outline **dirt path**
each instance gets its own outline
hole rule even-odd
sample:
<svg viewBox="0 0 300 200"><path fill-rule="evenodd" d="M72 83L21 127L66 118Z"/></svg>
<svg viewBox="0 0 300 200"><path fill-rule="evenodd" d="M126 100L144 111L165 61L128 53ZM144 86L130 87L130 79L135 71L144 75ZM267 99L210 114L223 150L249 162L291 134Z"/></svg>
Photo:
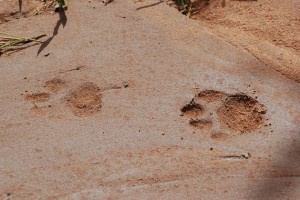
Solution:
<svg viewBox="0 0 300 200"><path fill-rule="evenodd" d="M123 0L105 6L99 1L78 0L71 3L65 19L57 23L58 15L26 18L0 25L0 29L11 32L19 26L18 34L27 36L49 33L48 45L41 51L40 46L34 46L12 54L2 56L0 64L0 197L6 199L203 199L295 199L299 196L300 172L299 164L300 90L299 84L269 68L250 54L225 42L196 21L190 20L165 4L139 9L156 1L138 2ZM52 33L55 26L58 34Z"/></svg>

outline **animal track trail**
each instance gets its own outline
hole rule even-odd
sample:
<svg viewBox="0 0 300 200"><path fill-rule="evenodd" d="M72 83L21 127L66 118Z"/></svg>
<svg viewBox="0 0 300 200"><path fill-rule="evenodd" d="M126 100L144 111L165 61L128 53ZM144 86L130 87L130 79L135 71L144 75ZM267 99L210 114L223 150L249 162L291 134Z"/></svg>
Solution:
<svg viewBox="0 0 300 200"><path fill-rule="evenodd" d="M182 107L181 111L183 116L190 118L189 123L192 127L199 129L205 132L209 132L212 139L217 140L224 140L234 135L252 132L260 128L264 122L264 115L267 111L266 107L255 99L242 93L230 94L214 90L203 90L195 95L191 102Z"/></svg>
<svg viewBox="0 0 300 200"><path fill-rule="evenodd" d="M67 86L68 86L66 81L59 78L53 78L53 79L46 81L43 86L47 92L42 92L29 94L25 96L25 100L30 102L34 105L31 110L38 114L45 114L49 113L52 106L51 104L58 104L69 110L76 116L81 117L90 116L95 114L101 110L102 106L102 92L109 90L128 88L130 83L128 82L124 82L121 84L110 84L106 86L99 87L95 84L91 82L86 82L79 85L72 89L68 89Z"/></svg>
<svg viewBox="0 0 300 200"><path fill-rule="evenodd" d="M37 93L28 94L25 96L25 100L29 101L33 103L39 103L49 101L50 97L50 94L45 92L41 92Z"/></svg>
<svg viewBox="0 0 300 200"><path fill-rule="evenodd" d="M203 130L210 130L212 128L213 124L211 120L201 119L190 119L189 123L190 125Z"/></svg>
<svg viewBox="0 0 300 200"><path fill-rule="evenodd" d="M202 115L204 111L204 110L203 106L197 103L196 103L194 99L193 98L190 102L190 103L187 104L181 109L182 115L185 115L193 117L197 117Z"/></svg>
<svg viewBox="0 0 300 200"><path fill-rule="evenodd" d="M65 87L66 87L66 81L63 80L59 78L56 78L49 80L45 82L44 88L45 88L50 91L56 93Z"/></svg>
<svg viewBox="0 0 300 200"><path fill-rule="evenodd" d="M221 107L217 111L220 121L222 126L227 128L230 130L235 131L241 133L247 132L251 132L259 128L263 125L264 119L263 115L267 112L266 108L255 99L244 94L234 94L228 96Z"/></svg>
<svg viewBox="0 0 300 200"><path fill-rule="evenodd" d="M228 95L224 93L219 91L213 90L204 90L200 92L196 95L197 100L200 101L207 103L218 102L222 101L223 98L227 96Z"/></svg>
<svg viewBox="0 0 300 200"><path fill-rule="evenodd" d="M101 103L102 96L100 93L100 88L96 85L95 84L90 82L87 82L82 84L73 90L69 91L66 96L62 99L62 102L71 110L74 115L79 116L88 116L96 113L99 112L102 106Z"/></svg>

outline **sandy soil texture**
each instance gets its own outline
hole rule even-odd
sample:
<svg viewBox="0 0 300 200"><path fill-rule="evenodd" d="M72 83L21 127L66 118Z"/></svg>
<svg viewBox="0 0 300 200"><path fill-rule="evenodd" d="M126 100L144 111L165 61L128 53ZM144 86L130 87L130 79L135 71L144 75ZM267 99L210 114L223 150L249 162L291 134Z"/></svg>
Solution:
<svg viewBox="0 0 300 200"><path fill-rule="evenodd" d="M296 0L287 1L265 0L212 0L208 1L202 0L195 0L195 6L200 10L198 14L192 16L193 19L197 19L212 29L214 33L229 42L237 46L242 47L268 66L276 70L299 83L300 81L300 1Z"/></svg>
<svg viewBox="0 0 300 200"><path fill-rule="evenodd" d="M0 58L0 199L11 200L59 199L63 200L138 199L296 199L300 196L300 119L300 86L297 80L280 70L263 58L259 56L227 35L221 33L229 19L220 17L209 21L210 14L197 20L189 19L164 2L152 1L115 0L105 6L100 0L79 0L70 2L69 9L64 13L35 15L30 17L12 18L8 21L0 24L0 30L28 37L44 34L48 34L43 44L31 45L6 52ZM249 8L263 2L226 2L225 7L208 8L202 12L214 12L217 8L225 12L238 4ZM268 44L298 56L297 45L277 44L265 37ZM228 26L225 32L240 36L241 26ZM261 42L265 32L261 37L243 29L247 38L243 39L259 49L247 36L251 34ZM270 48L268 56L275 50ZM0 7L6 2L0 0ZM214 20L225 21L218 24ZM290 41L283 37L281 41Z"/></svg>

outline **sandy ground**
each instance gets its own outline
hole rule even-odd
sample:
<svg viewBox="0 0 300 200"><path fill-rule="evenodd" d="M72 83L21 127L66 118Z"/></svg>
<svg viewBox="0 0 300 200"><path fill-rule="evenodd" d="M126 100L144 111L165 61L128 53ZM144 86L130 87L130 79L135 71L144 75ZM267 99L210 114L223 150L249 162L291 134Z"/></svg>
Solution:
<svg viewBox="0 0 300 200"><path fill-rule="evenodd" d="M258 0L254 1L248 0L211 0L209 5L199 5L201 12L191 17L194 19L200 19L199 21L212 29L216 35L236 46L242 47L268 66L296 81L300 82L300 0L285 1L269 0Z"/></svg>
<svg viewBox="0 0 300 200"><path fill-rule="evenodd" d="M227 42L202 22L189 19L163 3L148 7L158 1L134 2L129 0L117 1L105 6L98 0L72 2L65 15L42 15L25 18L1 24L0 30L28 36L48 33L47 45L38 45L0 56L0 194L2 199L194 199L297 199L300 195L300 157L300 90L299 83L270 68L250 53Z"/></svg>

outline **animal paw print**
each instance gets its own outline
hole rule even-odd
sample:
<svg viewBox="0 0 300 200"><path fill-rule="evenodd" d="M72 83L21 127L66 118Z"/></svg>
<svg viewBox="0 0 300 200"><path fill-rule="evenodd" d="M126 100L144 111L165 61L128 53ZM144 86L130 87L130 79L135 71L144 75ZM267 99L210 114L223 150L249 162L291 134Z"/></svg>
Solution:
<svg viewBox="0 0 300 200"><path fill-rule="evenodd" d="M25 96L25 100L29 101L35 105L32 110L39 114L44 114L48 112L51 107L51 103L55 103L55 100L59 99L58 103L61 104L69 110L76 116L83 117L92 115L100 111L102 106L102 96L101 92L106 90L119 89L130 87L128 81L118 85L113 84L100 88L95 84L91 82L87 82L83 83L76 87L67 91L61 91L67 87L66 81L58 78L54 78L45 82L44 87L48 92L44 92L29 94Z"/></svg>
<svg viewBox="0 0 300 200"><path fill-rule="evenodd" d="M92 115L100 111L102 104L101 106L102 100L102 96L100 92L100 88L96 85L95 84L90 82L87 82L80 85L76 88L72 90L69 91L62 99L62 101L66 106L69 110L71 110L74 115L82 117L83 116L87 116Z"/></svg>
<svg viewBox="0 0 300 200"><path fill-rule="evenodd" d="M263 125L264 121L264 115L267 111L264 105L261 104L255 99L242 93L230 94L214 90L204 90L195 95L195 97L186 105L181 109L182 115L190 118L189 123L192 126L203 131L209 132L212 139L219 140L224 139L233 135L245 133L254 131L258 129Z"/></svg>

